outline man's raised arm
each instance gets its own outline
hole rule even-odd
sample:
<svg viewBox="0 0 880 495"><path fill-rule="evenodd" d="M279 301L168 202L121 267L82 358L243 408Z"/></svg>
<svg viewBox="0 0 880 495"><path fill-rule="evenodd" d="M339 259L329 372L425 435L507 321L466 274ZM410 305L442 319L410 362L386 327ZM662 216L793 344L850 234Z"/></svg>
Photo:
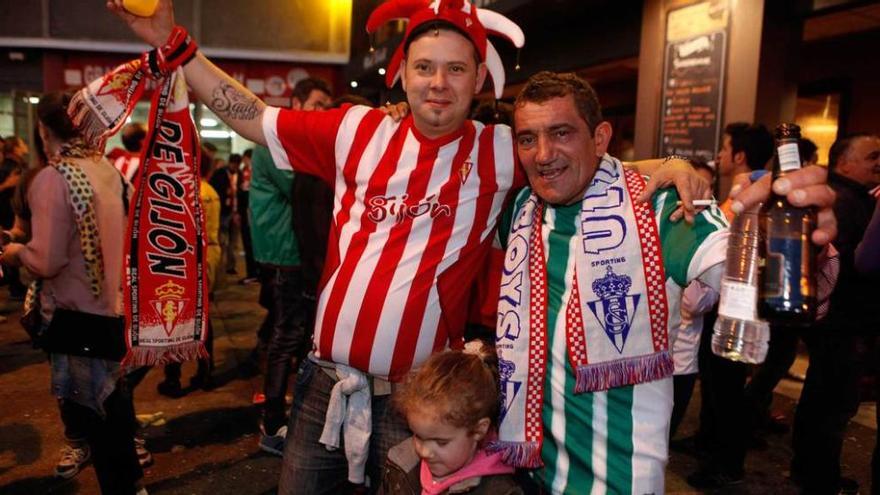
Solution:
<svg viewBox="0 0 880 495"><path fill-rule="evenodd" d="M248 140L264 145L266 141L262 128L262 116L266 106L263 102L234 79L212 63L200 52L184 66L186 80L199 100L206 104L214 113L237 133ZM140 17L127 12L122 5L122 0L107 1L107 7L125 21L135 34L153 47L161 47L168 39L174 27L173 7L171 0L160 0L155 13L150 17Z"/></svg>

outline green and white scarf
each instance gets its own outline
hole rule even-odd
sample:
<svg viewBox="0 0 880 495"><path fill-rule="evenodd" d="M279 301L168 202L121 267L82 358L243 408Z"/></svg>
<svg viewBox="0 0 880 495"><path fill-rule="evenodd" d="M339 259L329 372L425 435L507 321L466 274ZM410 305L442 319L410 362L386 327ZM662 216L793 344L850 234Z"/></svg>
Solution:
<svg viewBox="0 0 880 495"><path fill-rule="evenodd" d="M634 199L644 190L645 182L637 172L626 170L617 159L605 154L582 201L578 235L582 241L576 251L571 295L565 303L565 326L568 356L576 373L575 393L593 392L661 379L672 375L673 363L668 348L665 277L660 241L652 207L648 203L635 204ZM533 192L515 215L510 229L501 286L496 341L501 379L502 409L498 440L493 447L505 453L505 461L515 466L536 467L541 465L543 387L547 363L547 262L542 231L545 205Z"/></svg>

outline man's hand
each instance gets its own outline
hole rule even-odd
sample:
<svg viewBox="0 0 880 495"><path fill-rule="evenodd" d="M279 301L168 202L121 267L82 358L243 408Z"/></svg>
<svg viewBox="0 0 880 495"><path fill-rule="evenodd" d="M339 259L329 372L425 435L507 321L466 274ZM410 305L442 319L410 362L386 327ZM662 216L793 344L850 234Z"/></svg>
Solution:
<svg viewBox="0 0 880 495"><path fill-rule="evenodd" d="M641 202L649 201L656 190L672 185L676 188L682 204L671 215L669 220L678 221L683 216L688 223L693 223L696 213L696 208L693 204L694 199L708 199L712 197L711 184L698 175L690 164L686 161L678 159L670 159L651 174L644 190L636 201Z"/></svg>
<svg viewBox="0 0 880 495"><path fill-rule="evenodd" d="M116 14L126 22L133 32L150 45L154 47L158 47L165 43L174 28L174 23L173 8L171 0L159 0L157 8L154 14L150 17L142 17L132 14L124 9L122 0L110 0L106 2L107 8Z"/></svg>
<svg viewBox="0 0 880 495"><path fill-rule="evenodd" d="M409 112L409 107L407 102L400 102L395 104L391 104L390 102L382 106L378 109L392 118L395 123L399 122L407 116Z"/></svg>
<svg viewBox="0 0 880 495"><path fill-rule="evenodd" d="M800 207L812 206L818 208L818 224L812 235L812 242L820 246L826 245L837 236L837 224L833 209L836 194L827 184L827 171L824 167L809 166L788 174L771 185L776 194L784 195L792 205ZM731 210L737 214L770 198L771 175L767 174L753 183L749 181L748 174L742 174L736 177L730 195L733 199Z"/></svg>

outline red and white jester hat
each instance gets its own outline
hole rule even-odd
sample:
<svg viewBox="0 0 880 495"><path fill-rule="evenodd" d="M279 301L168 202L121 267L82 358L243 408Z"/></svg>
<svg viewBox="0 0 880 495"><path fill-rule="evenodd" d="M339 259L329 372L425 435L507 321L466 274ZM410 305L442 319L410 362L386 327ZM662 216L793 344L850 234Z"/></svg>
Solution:
<svg viewBox="0 0 880 495"><path fill-rule="evenodd" d="M492 78L496 98L501 98L505 82L505 75L502 62L495 48L487 39L487 34L505 37L518 49L524 45L524 34L517 25L499 13L490 10L477 8L468 0L389 0L375 9L369 17L366 28L368 33L372 34L385 23L394 20L408 21L404 42L397 49L391 59L386 70L386 84L391 88L400 76L404 45L414 29L423 24L435 21L443 21L456 27L466 34L473 43Z"/></svg>

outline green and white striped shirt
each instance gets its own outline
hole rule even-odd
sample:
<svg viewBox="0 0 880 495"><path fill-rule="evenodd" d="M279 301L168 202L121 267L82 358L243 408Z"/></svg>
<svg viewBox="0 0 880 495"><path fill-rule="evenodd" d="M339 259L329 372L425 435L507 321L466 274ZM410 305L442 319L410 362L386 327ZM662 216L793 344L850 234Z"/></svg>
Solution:
<svg viewBox="0 0 880 495"><path fill-rule="evenodd" d="M581 203L566 206L546 208L542 234L547 259L548 309L547 319L549 352L542 414L544 429L542 457L545 467L533 473L535 477L550 493L567 494L616 493L662 493L667 452L668 425L672 407L672 378L600 392L575 395L575 374L567 355L565 329L565 308L571 293L575 255L582 241L577 236ZM691 226L683 221L672 223L668 217L676 208L678 196L674 190L664 189L655 194L653 199L667 279L666 283L670 330L677 327L680 318L679 303L683 288L692 280L706 274L709 268L715 267L709 284L717 288L721 262L726 254L727 223L721 211L714 207L702 211ZM499 232L504 246L511 222L532 192L526 188L518 194L513 205L503 217Z"/></svg>

